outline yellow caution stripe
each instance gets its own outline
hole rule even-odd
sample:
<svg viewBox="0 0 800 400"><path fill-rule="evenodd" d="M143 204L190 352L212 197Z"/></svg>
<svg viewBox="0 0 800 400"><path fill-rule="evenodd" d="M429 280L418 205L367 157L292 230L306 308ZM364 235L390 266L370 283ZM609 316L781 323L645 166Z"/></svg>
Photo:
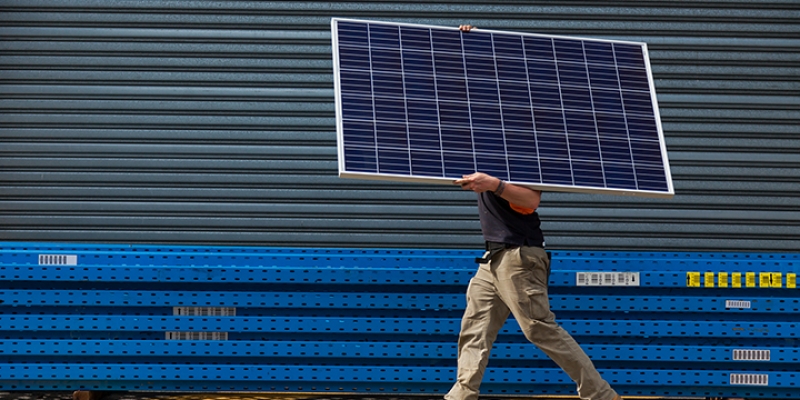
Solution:
<svg viewBox="0 0 800 400"><path fill-rule="evenodd" d="M723 288L782 288L793 289L797 288L797 273L770 272L735 272L721 271L717 272L707 271L703 272L697 271L689 271L686 276L686 287Z"/></svg>

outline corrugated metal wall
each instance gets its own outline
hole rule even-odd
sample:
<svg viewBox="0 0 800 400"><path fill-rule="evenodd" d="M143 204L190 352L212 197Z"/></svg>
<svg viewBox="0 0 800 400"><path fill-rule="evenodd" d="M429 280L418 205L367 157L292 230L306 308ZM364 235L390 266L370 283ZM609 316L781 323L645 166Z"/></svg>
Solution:
<svg viewBox="0 0 800 400"><path fill-rule="evenodd" d="M602 2L519 2L338 2L54 0L1 0L0 19L0 240L371 247L476 247L480 242L474 196L453 187L350 180L337 178L329 22L334 16L454 26L462 22L493 29L643 41L648 42L677 196L670 200L546 192L541 210L550 247L596 249L798 251L800 239L800 1L768 1Z"/></svg>

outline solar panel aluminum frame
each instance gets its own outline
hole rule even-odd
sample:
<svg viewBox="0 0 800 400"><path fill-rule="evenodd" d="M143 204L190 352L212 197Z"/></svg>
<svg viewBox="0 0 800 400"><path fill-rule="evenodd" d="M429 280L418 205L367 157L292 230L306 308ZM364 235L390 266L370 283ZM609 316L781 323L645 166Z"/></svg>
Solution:
<svg viewBox="0 0 800 400"><path fill-rule="evenodd" d="M522 33L481 29L481 33L513 35L551 39L579 40L585 41L623 44L641 47L645 66L651 104L656 127L664 176L666 180L666 190L625 189L594 186L586 186L531 182L506 179L507 182L537 190L597 194L605 194L624 195L659 198L670 198L674 196L674 191L656 94L646 43L629 41L598 39L528 33ZM375 180L383 180L414 183L452 184L456 177L449 177L377 172L364 172L348 170L345 164L345 147L341 77L338 26L338 22L347 22L442 30L461 31L456 27L451 27L342 18L331 18L332 40L332 56L333 66L338 159L338 175L342 178L349 178Z"/></svg>

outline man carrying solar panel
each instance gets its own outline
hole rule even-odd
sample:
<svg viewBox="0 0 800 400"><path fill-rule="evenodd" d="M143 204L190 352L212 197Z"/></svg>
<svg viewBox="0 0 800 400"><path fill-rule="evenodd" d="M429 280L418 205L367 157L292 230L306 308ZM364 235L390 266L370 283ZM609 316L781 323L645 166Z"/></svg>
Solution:
<svg viewBox="0 0 800 400"><path fill-rule="evenodd" d="M487 250L475 275L471 280L467 292L467 306L462 320L458 346L458 370L456 382L444 399L451 400L477 400L480 386L494 340L510 313L514 315L527 339L538 347L563 369L577 384L580 398L588 400L617 400L622 399L599 374L590 359L571 336L557 324L549 306L548 291L550 260L544 249L545 242L536 210L541 198L541 191L510 184L479 171L454 181L464 189L477 192L480 222ZM473 26L461 25L462 32L472 30Z"/></svg>

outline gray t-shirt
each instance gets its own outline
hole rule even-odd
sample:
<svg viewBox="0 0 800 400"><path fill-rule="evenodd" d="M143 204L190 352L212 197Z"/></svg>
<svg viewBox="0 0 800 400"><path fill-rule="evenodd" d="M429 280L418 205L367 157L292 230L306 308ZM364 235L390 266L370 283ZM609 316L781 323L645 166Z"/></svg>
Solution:
<svg viewBox="0 0 800 400"><path fill-rule="evenodd" d="M538 215L535 211L529 214L524 214L514 210L507 201L489 191L478 194L479 212L481 227L483 235L485 241L503 243L515 246L528 246L545 247L544 235L540 227L541 223Z"/></svg>

